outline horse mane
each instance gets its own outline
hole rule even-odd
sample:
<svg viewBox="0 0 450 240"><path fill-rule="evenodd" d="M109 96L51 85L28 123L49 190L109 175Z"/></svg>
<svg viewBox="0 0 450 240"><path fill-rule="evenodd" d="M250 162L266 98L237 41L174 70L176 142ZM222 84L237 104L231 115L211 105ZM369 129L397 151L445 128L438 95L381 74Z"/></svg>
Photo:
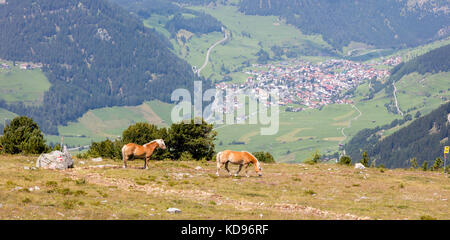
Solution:
<svg viewBox="0 0 450 240"><path fill-rule="evenodd" d="M164 141L161 139L156 139L152 141L143 145L144 146L146 146L155 142L159 145L160 145L160 141Z"/></svg>
<svg viewBox="0 0 450 240"><path fill-rule="evenodd" d="M249 154L256 162L257 167L259 168L260 167L259 160L251 153L246 151L242 151Z"/></svg>

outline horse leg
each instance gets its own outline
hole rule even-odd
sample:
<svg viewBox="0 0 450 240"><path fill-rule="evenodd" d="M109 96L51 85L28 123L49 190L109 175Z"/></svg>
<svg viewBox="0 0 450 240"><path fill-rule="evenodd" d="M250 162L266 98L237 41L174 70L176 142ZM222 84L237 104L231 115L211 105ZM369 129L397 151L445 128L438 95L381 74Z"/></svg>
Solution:
<svg viewBox="0 0 450 240"><path fill-rule="evenodd" d="M247 178L248 176L249 178L248 171L249 164L246 164L245 167L245 174Z"/></svg>
<svg viewBox="0 0 450 240"><path fill-rule="evenodd" d="M219 162L218 160L217 164L217 168L216 175L219 176L219 171L224 164Z"/></svg>
<svg viewBox="0 0 450 240"><path fill-rule="evenodd" d="M235 176L239 176L238 175L241 170L243 166L243 164L241 164L240 163L239 168L235 174Z"/></svg>
<svg viewBox="0 0 450 240"><path fill-rule="evenodd" d="M129 156L125 155L123 157L123 168L127 168L127 163L128 157Z"/></svg>
<svg viewBox="0 0 450 240"><path fill-rule="evenodd" d="M148 169L148 160L151 158L146 156L144 159L144 169Z"/></svg>
<svg viewBox="0 0 450 240"><path fill-rule="evenodd" d="M226 162L225 164L225 168L227 171L229 175L229 176L233 176L232 175L228 167L229 162Z"/></svg>

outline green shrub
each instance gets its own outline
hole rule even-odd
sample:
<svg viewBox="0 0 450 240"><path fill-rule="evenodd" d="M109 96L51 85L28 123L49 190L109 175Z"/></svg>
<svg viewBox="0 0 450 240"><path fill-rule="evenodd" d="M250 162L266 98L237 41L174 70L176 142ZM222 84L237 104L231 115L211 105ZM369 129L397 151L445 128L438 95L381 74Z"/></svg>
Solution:
<svg viewBox="0 0 450 240"><path fill-rule="evenodd" d="M258 161L266 163L275 163L274 157L269 152L265 152L261 151L262 152L253 152L252 155L254 155L258 160Z"/></svg>
<svg viewBox="0 0 450 240"><path fill-rule="evenodd" d="M315 164L319 162L321 157L321 155L320 155L318 150L316 150L316 152L312 154L312 156L305 161L305 163L310 164Z"/></svg>
<svg viewBox="0 0 450 240"><path fill-rule="evenodd" d="M352 165L352 161L350 157L345 155L343 155L339 160L338 164L345 165Z"/></svg>
<svg viewBox="0 0 450 240"><path fill-rule="evenodd" d="M44 152L48 152L50 149L45 143L44 137L39 127L32 119L25 116L20 116L15 118L4 128L3 132L3 136L0 137L0 146L2 146L2 150L4 153L13 154L23 153L28 154L39 154Z"/></svg>
<svg viewBox="0 0 450 240"><path fill-rule="evenodd" d="M364 151L362 157L363 157L360 162L360 163L366 167L366 168L370 166L369 164L370 160L366 151Z"/></svg>

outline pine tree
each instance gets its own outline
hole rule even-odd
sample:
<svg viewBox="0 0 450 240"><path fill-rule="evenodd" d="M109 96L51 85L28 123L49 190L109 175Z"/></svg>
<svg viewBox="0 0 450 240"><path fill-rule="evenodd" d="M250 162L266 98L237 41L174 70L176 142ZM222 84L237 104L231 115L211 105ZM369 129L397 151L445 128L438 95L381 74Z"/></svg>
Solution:
<svg viewBox="0 0 450 240"><path fill-rule="evenodd" d="M362 155L363 158L361 159L360 163L364 165L365 167L369 167L370 158L369 158L367 153L365 150Z"/></svg>

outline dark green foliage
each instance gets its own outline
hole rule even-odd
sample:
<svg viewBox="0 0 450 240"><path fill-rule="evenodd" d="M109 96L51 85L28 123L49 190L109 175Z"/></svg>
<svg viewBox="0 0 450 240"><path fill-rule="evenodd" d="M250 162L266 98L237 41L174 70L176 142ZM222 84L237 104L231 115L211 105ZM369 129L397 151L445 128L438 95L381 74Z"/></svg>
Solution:
<svg viewBox="0 0 450 240"><path fill-rule="evenodd" d="M204 158L209 159L213 158L215 146L213 142L216 136L216 132L212 130L212 125L204 121L200 124L194 124L193 120L189 123L184 123L172 124L169 129L163 128L159 128L154 125L146 123L138 123L131 126L123 132L122 140L114 140L116 141L107 140L100 142L93 142L90 149L83 157L102 157L116 159L122 159L121 150L123 146L128 143L135 143L141 145L145 144L156 139L163 139L167 148L164 150L157 148L151 158L155 160L174 159L191 159L200 160Z"/></svg>
<svg viewBox="0 0 450 240"><path fill-rule="evenodd" d="M87 151L86 156L97 158L96 157L108 158L113 159L122 159L121 150L123 146L122 142L118 140L114 141L108 140L107 140L100 142L93 142L91 145L90 149Z"/></svg>
<svg viewBox="0 0 450 240"><path fill-rule="evenodd" d="M52 84L50 90L44 94L42 107L15 104L7 105L4 101L0 101L0 106L18 114L31 116L46 133L57 134L57 126L76 119L90 109L110 106L137 105L146 100L158 99L170 102L170 95L174 89L180 88L193 89L193 81L197 78L192 71L191 66L170 51L171 44L165 37L153 30L146 28L138 18L116 5L104 0L67 0L63 1L41 0L24 0L22 1L11 1L0 7L0 43L0 59L42 63L44 72ZM209 89L209 82L204 82L204 88Z"/></svg>
<svg viewBox="0 0 450 240"><path fill-rule="evenodd" d="M435 159L442 156L442 152L443 146L449 145L449 140L450 126L447 122L447 117L450 112L450 102L442 105L437 109L428 114L416 119L407 126L382 139L378 133L384 129L388 129L392 126L377 127L373 129L364 129L359 132L345 145L345 149L348 155L353 158L358 157L362 154L361 149L366 149L368 154L380 164L384 164L387 168L406 168L410 167L409 159L415 157L418 165L423 164L426 160Z"/></svg>
<svg viewBox="0 0 450 240"><path fill-rule="evenodd" d="M422 168L423 171L427 171L428 169L428 162L424 161L421 168Z"/></svg>
<svg viewBox="0 0 450 240"><path fill-rule="evenodd" d="M162 131L156 126L152 124L146 123L137 123L135 124L130 126L124 131L122 135L122 139L124 144L131 143L135 143L141 145L143 145L153 140L162 138Z"/></svg>
<svg viewBox="0 0 450 240"><path fill-rule="evenodd" d="M366 151L364 151L362 155L362 160L361 158L360 163L366 167L370 167L369 166L370 159Z"/></svg>
<svg viewBox="0 0 450 240"><path fill-rule="evenodd" d="M436 158L434 163L432 167L431 168L432 171L436 171L440 169L443 165L443 163L444 163L440 157Z"/></svg>
<svg viewBox="0 0 450 240"><path fill-rule="evenodd" d="M339 160L338 164L345 165L351 165L352 163L352 161L350 157L345 155L343 155Z"/></svg>
<svg viewBox="0 0 450 240"><path fill-rule="evenodd" d="M0 139L0 145L3 147L2 151L9 154L16 154L20 153L31 154L39 154L48 151L49 147L45 143L43 135L38 125L30 118L24 116L20 116L13 119L4 129L3 135Z"/></svg>
<svg viewBox="0 0 450 240"><path fill-rule="evenodd" d="M320 159L321 159L321 155L320 155L318 150L316 150L315 153L312 153L311 157L306 160L305 159L305 163L310 164L314 164L319 163Z"/></svg>
<svg viewBox="0 0 450 240"><path fill-rule="evenodd" d="M213 142L216 138L217 133L213 129L213 125L206 122L202 120L201 124L195 124L193 119L190 122L186 123L185 122L177 123L171 125L167 132L167 141L165 138L166 145L169 149L170 154L173 159L179 159L183 152L189 152L195 160L199 160L203 158L212 159L214 153L215 147Z"/></svg>
<svg viewBox="0 0 450 240"><path fill-rule="evenodd" d="M391 70L391 75L387 83L390 84L398 81L404 76L414 72L418 72L420 74L430 73L434 74L436 73L450 71L450 44L446 45L430 51L411 60L407 62L399 64Z"/></svg>
<svg viewBox="0 0 450 240"><path fill-rule="evenodd" d="M251 153L258 159L258 161L266 163L275 163L274 157L268 152L260 151L262 152L255 152Z"/></svg>
<svg viewBox="0 0 450 240"><path fill-rule="evenodd" d="M222 23L215 18L208 14L182 7L172 2L175 1L159 0L112 0L126 9L137 14L140 18L146 19L155 14L164 16L170 19L166 22L165 27L172 35L174 38L176 34L181 28L197 34L204 34L217 31L217 32L221 32ZM187 18L182 16L183 12L195 16L192 18ZM195 4L201 4L212 1L195 1ZM180 1L181 3L186 4L186 1Z"/></svg>
<svg viewBox="0 0 450 240"><path fill-rule="evenodd" d="M411 168L415 168L414 169L418 168L418 165L417 160L415 157L411 159L410 158Z"/></svg>
<svg viewBox="0 0 450 240"><path fill-rule="evenodd" d="M222 24L216 19L210 15L199 13L196 17L192 18L187 18L183 17L181 13L178 13L170 20L166 23L165 27L174 37L179 30L184 29L197 34L204 34L217 31L217 33L221 31Z"/></svg>
<svg viewBox="0 0 450 240"><path fill-rule="evenodd" d="M252 15L272 15L279 16L288 23L297 27L307 34L322 34L325 40L335 47L340 48L347 45L352 41L365 43L383 48L400 47L417 45L425 43L431 39L436 38L436 33L441 29L447 27L450 20L450 15L442 11L436 11L436 8L448 6L446 0L430 1L411 8L407 5L407 1L395 1L389 0L367 1L329 0L314 1L306 0L241 0L240 5L240 11Z"/></svg>

